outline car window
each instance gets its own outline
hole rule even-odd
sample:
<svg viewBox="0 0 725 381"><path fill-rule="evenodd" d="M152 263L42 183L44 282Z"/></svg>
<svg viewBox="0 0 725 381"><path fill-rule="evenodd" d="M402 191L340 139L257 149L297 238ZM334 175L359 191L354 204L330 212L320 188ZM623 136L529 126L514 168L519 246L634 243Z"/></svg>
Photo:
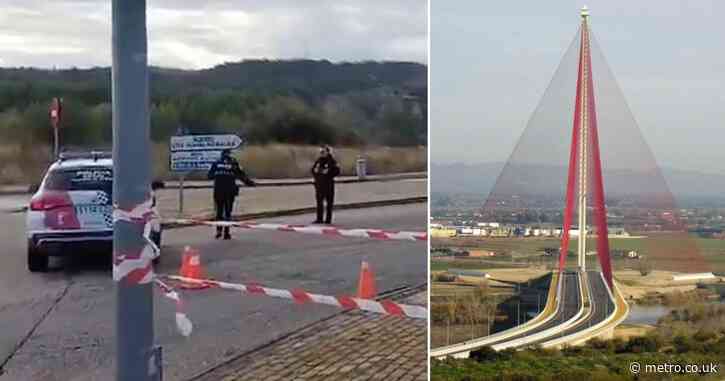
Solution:
<svg viewBox="0 0 725 381"><path fill-rule="evenodd" d="M44 188L49 190L70 191L93 190L102 190L111 195L113 174L112 169L104 167L83 167L85 168L64 169L60 169L52 171L48 174L44 183Z"/></svg>

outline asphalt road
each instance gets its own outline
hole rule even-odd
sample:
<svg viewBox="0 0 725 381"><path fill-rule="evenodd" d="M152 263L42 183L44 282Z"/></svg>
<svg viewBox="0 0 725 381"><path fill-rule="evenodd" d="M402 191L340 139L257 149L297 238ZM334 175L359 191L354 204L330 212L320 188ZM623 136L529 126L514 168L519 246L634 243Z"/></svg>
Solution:
<svg viewBox="0 0 725 381"><path fill-rule="evenodd" d="M580 319L573 325L568 328L548 337L532 342L525 345L536 345L575 333L593 326L606 319L614 310L614 305L609 296L606 285L603 279L598 271L587 271L587 283L584 287L588 287L591 303L591 313L584 318ZM567 283L564 288L564 297L565 303L563 309L557 312L555 318L539 327L524 334L516 336L515 338L526 336L563 323L571 318L578 312L581 305L578 286L578 276L574 273L565 273ZM502 342L511 340L511 339L502 340Z"/></svg>
<svg viewBox="0 0 725 381"><path fill-rule="evenodd" d="M562 294L561 297L563 302L560 307L556 312L554 317L545 323L535 328L509 338L503 339L488 345L493 345L500 344L511 341L540 332L541 332L556 326L562 324L576 315L580 309L581 303L579 284L579 278L576 273L570 272L563 272L563 279ZM551 336L546 338L551 340ZM527 343L529 346L531 343Z"/></svg>
<svg viewBox="0 0 725 381"><path fill-rule="evenodd" d="M19 207L27 205L30 198L30 195L8 195L4 196L0 196L0 213L17 210Z"/></svg>
<svg viewBox="0 0 725 381"><path fill-rule="evenodd" d="M563 337L591 327L606 319L611 314L614 312L614 304L609 295L606 285L599 271L587 271L587 278L591 303L591 312L586 318L582 319L572 326L562 332L559 336Z"/></svg>
<svg viewBox="0 0 725 381"><path fill-rule="evenodd" d="M52 270L45 274L31 274L26 269L24 230L24 214L0 213L0 364L4 373L0 380L112 380L114 372L114 288L106 255L102 253L86 253L71 260L51 261ZM216 279L234 282L255 282L274 288L300 288L317 293L334 295L355 293L361 260L367 260L376 272L378 291L426 282L426 242L380 241L351 238L319 236L288 232L237 230L232 241L215 241L211 227L191 227L165 231L161 263L156 271L162 273L177 273L180 263L180 253L186 244L199 249L207 272ZM156 342L164 347L165 380L182 380L228 357L257 347L336 312L336 308L317 305L296 305L288 301L260 296L250 296L222 290L184 291L186 310L195 325L193 334L186 339L175 332L174 305L155 291L155 312ZM341 211L336 214L335 221L338 227L424 231L427 221L426 205L422 204ZM309 223L313 218L310 214L265 220L270 222Z"/></svg>

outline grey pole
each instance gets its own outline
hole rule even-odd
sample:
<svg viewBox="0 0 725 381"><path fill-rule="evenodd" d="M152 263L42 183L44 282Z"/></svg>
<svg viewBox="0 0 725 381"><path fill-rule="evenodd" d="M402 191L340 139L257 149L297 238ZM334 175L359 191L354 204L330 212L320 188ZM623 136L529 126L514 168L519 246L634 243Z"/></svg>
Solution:
<svg viewBox="0 0 725 381"><path fill-rule="evenodd" d="M179 177L179 199L178 210L178 214L180 218L183 218L184 208L184 183L185 173L182 173Z"/></svg>
<svg viewBox="0 0 725 381"><path fill-rule="evenodd" d="M112 0L112 91L113 113L114 204L123 209L129 210L145 201L150 189L150 177L149 93L147 57L146 0ZM134 284L121 280L116 285L116 381L151 381L159 378L159 372L151 361L154 340L153 323L153 306L152 283ZM119 260L124 253L139 253L144 246L143 226L118 220L114 225L114 260Z"/></svg>
<svg viewBox="0 0 725 381"><path fill-rule="evenodd" d="M492 333L490 332L491 326L491 308L490 305L487 311L487 336L488 336Z"/></svg>
<svg viewBox="0 0 725 381"><path fill-rule="evenodd" d="M59 131L60 126L59 125L54 128L54 160L58 160L59 154Z"/></svg>

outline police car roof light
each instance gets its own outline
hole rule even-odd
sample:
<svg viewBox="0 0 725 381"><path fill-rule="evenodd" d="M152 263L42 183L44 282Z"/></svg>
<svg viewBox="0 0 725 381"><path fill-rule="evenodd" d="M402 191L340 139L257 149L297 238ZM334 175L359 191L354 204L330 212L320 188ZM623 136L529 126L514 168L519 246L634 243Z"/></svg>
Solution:
<svg viewBox="0 0 725 381"><path fill-rule="evenodd" d="M75 159L93 159L95 162L99 159L103 159L112 158L112 153L105 151L91 151L89 152L63 152L59 154L59 160L61 161Z"/></svg>

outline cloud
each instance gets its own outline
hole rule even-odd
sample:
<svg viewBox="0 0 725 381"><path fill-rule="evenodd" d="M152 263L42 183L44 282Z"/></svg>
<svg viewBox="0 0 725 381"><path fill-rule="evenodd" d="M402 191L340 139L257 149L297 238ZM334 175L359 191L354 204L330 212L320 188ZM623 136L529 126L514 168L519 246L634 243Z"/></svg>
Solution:
<svg viewBox="0 0 725 381"><path fill-rule="evenodd" d="M436 106L431 110L431 162L490 162L507 160L579 26L578 4L570 2L528 2L524 8L519 2L482 2L474 0L431 1L431 103ZM725 3L717 0L686 2L675 0L644 1L595 0L586 2L591 11L590 23L595 38L604 55L644 136L661 166L724 173L725 151L714 143L725 140L722 123L725 118L725 97L721 90L725 85L725 55L721 49L725 26L719 19L725 10Z"/></svg>
<svg viewBox="0 0 725 381"><path fill-rule="evenodd" d="M206 68L223 62L254 58L299 58L328 59L333 61L396 60L427 62L427 5L425 0L286 1L212 0L203 3L180 0L148 0L148 23L150 63L159 66L189 68ZM111 63L111 2L107 0L66 0L50 2L38 0L5 0L0 12L0 52L3 66L76 67L105 66Z"/></svg>

